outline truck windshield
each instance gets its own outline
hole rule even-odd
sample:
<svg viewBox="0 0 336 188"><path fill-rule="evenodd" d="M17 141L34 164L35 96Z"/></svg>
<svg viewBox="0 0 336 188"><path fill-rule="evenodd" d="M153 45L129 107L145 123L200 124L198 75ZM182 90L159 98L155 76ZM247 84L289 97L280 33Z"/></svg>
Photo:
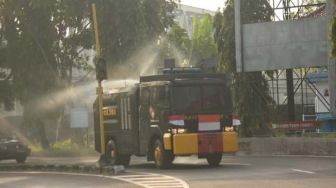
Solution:
<svg viewBox="0 0 336 188"><path fill-rule="evenodd" d="M211 112L229 110L227 109L231 107L229 91L224 89L226 87L215 85L208 85L206 86L196 85L194 86L176 86L173 91L174 99L173 97L174 109L175 111L181 113Z"/></svg>

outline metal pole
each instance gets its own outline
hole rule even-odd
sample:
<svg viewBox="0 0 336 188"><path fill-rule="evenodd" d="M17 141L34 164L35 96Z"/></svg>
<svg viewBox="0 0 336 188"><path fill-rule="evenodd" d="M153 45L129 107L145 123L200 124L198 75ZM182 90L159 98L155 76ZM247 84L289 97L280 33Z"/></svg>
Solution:
<svg viewBox="0 0 336 188"><path fill-rule="evenodd" d="M99 80L98 83L97 93L98 97L99 109L99 117L100 135L100 146L102 156L104 153L105 155L105 136L103 110L102 111L103 105L103 90L101 80ZM94 2L92 5L92 9L94 28L95 33L96 51L96 58L100 58L101 56L101 52L99 38L98 22L97 19L96 6Z"/></svg>
<svg viewBox="0 0 336 188"><path fill-rule="evenodd" d="M87 132L87 148L89 148L89 143L90 145L89 140L89 127L88 125Z"/></svg>
<svg viewBox="0 0 336 188"><path fill-rule="evenodd" d="M306 102L305 103L309 105L308 102L308 87L306 81L305 83L305 87L306 85L305 90L305 96ZM306 67L305 69L304 67L304 71L307 73ZM304 78L304 82L306 79L307 78Z"/></svg>
<svg viewBox="0 0 336 188"><path fill-rule="evenodd" d="M277 93L277 105L279 106L280 105L279 92L279 75L280 77L278 70L277 73L277 78L276 83L277 89L276 87Z"/></svg>
<svg viewBox="0 0 336 188"><path fill-rule="evenodd" d="M271 84L272 90L272 97L275 102L275 98L274 87L274 72L272 72Z"/></svg>
<svg viewBox="0 0 336 188"><path fill-rule="evenodd" d="M273 5L272 3L273 7L272 7L274 12L273 21L275 21L276 17L276 13L274 9L275 8L275 4L274 0L273 1Z"/></svg>
<svg viewBox="0 0 336 188"><path fill-rule="evenodd" d="M277 106L276 110L277 110L276 120L278 121L280 116L279 115L280 108L279 108L280 106L279 99L280 101L279 96L279 72L277 69L276 74L277 74L276 77L276 85L277 99Z"/></svg>
<svg viewBox="0 0 336 188"><path fill-rule="evenodd" d="M301 100L302 110L302 114L304 114L304 100L303 85L303 75L304 77L302 70L302 68L300 68L300 72L301 84Z"/></svg>
<svg viewBox="0 0 336 188"><path fill-rule="evenodd" d="M291 69L286 69L287 86L287 90L288 106L288 119L291 120L295 120L295 107L294 94L293 77L293 70Z"/></svg>
<svg viewBox="0 0 336 188"><path fill-rule="evenodd" d="M242 0L234 0L234 4L235 28L235 36L236 54L236 68L237 72L244 72L244 66L242 58L242 35L241 20L240 1Z"/></svg>
<svg viewBox="0 0 336 188"><path fill-rule="evenodd" d="M94 2L92 5L92 8L93 19L94 29L95 35L96 51L96 57L101 57L101 52L100 45L99 36L98 23L97 19L96 6Z"/></svg>
<svg viewBox="0 0 336 188"><path fill-rule="evenodd" d="M287 95L288 101L287 105L288 111L288 120L295 120L295 101L294 97L293 74L293 70L291 69L286 69L287 88ZM290 0L283 0L282 3L283 3L284 11L284 16L283 16L285 20L289 20L290 18Z"/></svg>

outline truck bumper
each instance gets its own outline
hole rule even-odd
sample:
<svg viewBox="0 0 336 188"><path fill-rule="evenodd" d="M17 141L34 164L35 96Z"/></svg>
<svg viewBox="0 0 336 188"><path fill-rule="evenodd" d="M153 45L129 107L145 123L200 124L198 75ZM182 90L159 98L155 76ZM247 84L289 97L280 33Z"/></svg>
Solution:
<svg viewBox="0 0 336 188"><path fill-rule="evenodd" d="M174 155L189 155L198 154L221 153L234 153L238 151L238 140L236 132L217 132L215 133L191 133L177 134L172 136L168 135L164 135L164 146L166 150L173 150Z"/></svg>

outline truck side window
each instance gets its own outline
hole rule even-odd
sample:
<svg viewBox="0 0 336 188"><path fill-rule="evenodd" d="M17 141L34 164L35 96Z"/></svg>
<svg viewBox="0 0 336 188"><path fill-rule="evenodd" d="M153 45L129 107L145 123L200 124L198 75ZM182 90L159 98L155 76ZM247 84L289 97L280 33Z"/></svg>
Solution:
<svg viewBox="0 0 336 188"><path fill-rule="evenodd" d="M148 88L144 87L140 89L140 96L141 100L139 101L141 101L141 105L145 105L148 106L149 104L149 99L150 93Z"/></svg>
<svg viewBox="0 0 336 188"><path fill-rule="evenodd" d="M150 96L151 104L156 104L157 102L157 87L152 87L151 89Z"/></svg>
<svg viewBox="0 0 336 188"><path fill-rule="evenodd" d="M157 88L158 102L158 104L162 107L169 107L169 87L166 85L162 86L161 86Z"/></svg>

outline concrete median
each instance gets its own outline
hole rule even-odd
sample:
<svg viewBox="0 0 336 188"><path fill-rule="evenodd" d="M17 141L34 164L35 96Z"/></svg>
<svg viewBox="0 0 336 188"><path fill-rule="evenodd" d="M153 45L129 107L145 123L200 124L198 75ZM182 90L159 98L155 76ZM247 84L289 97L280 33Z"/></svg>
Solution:
<svg viewBox="0 0 336 188"><path fill-rule="evenodd" d="M237 153L242 155L246 154L275 155L306 155L329 156L336 156L336 139L326 138L315 138L293 137L272 137L270 138L241 138L239 145L241 150Z"/></svg>

